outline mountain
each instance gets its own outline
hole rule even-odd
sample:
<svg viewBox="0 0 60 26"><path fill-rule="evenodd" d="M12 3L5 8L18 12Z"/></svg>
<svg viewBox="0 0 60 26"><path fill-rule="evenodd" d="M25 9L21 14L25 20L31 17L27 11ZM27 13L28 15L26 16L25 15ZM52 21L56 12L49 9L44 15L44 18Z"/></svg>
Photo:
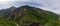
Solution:
<svg viewBox="0 0 60 26"><path fill-rule="evenodd" d="M59 15L58 15L52 12L54 12L46 11L46 10L43 10L39 8L36 8L36 7L31 7L31 6L25 5L25 6L22 6L17 8L13 6L13 7L11 7L7 9L4 9L4 10L0 10L1 19L3 22L2 23L5 23L2 26L6 23L6 26L60 26L60 24L59 25L60 21L59 21ZM1 24L1 21L0 21L0 24ZM2 20L3 18L4 20ZM7 25L8 23L9 25ZM6 20L6 21L3 21ZM7 22L7 23L6 23Z"/></svg>
<svg viewBox="0 0 60 26"><path fill-rule="evenodd" d="M12 7L5 9L0 10L0 16L7 17L9 14L10 16L10 13L14 11L15 9L16 11L16 7L12 6Z"/></svg>

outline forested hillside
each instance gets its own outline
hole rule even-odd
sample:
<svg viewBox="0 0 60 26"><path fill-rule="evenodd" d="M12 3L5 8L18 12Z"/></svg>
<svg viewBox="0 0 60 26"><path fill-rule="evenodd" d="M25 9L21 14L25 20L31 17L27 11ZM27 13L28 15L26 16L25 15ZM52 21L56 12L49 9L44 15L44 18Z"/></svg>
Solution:
<svg viewBox="0 0 60 26"><path fill-rule="evenodd" d="M0 26L18 26L19 25L19 26L60 26L60 20L59 20L59 15L49 11L46 11L46 10L40 9L41 8L31 7L31 6L25 5L25 6L22 6L17 8L16 7L11 7L11 8L9 8L8 10L2 10L0 11L1 17L0 17ZM10 11L9 9L11 9ZM13 9L13 11L11 11ZM11 8L13 8L11 9Z"/></svg>

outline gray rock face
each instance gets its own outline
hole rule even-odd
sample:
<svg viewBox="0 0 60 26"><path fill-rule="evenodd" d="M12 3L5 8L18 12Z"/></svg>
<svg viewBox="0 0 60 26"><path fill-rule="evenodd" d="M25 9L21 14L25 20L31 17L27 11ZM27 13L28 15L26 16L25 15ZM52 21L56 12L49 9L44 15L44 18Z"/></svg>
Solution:
<svg viewBox="0 0 60 26"><path fill-rule="evenodd" d="M15 9L16 11L16 7L12 6L12 7L5 9L0 10L0 16L4 16L3 17L10 15L10 13L12 13Z"/></svg>

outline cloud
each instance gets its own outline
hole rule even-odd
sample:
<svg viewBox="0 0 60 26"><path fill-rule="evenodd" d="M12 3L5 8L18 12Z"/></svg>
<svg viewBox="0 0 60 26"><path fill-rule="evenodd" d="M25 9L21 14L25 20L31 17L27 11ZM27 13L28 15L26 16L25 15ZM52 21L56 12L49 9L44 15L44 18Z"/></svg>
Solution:
<svg viewBox="0 0 60 26"><path fill-rule="evenodd" d="M29 0L8 0L11 1L31 1Z"/></svg>
<svg viewBox="0 0 60 26"><path fill-rule="evenodd" d="M0 3L0 9L5 8L3 9L10 7L14 5L14 2L4 2Z"/></svg>
<svg viewBox="0 0 60 26"><path fill-rule="evenodd" d="M60 0L35 0L37 1L33 0L36 2L43 5L43 7L42 8L46 10L54 12L58 14L60 13Z"/></svg>
<svg viewBox="0 0 60 26"><path fill-rule="evenodd" d="M60 12L60 0L9 0L9 1L1 3L0 4L0 9L9 7L14 6L18 6L25 5L29 5L39 7L45 10L51 11L56 13L59 14Z"/></svg>

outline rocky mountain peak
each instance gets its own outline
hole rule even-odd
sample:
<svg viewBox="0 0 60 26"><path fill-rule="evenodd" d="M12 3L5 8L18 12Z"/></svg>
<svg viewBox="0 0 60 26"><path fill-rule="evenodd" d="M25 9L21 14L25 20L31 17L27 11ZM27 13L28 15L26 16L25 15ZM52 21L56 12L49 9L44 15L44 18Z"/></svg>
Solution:
<svg viewBox="0 0 60 26"><path fill-rule="evenodd" d="M12 8L17 8L15 6L11 6L13 7L9 7Z"/></svg>
<svg viewBox="0 0 60 26"><path fill-rule="evenodd" d="M5 26L5 23L6 23L6 25L8 24L8 26L12 25L11 26L16 26L16 24L18 24L19 26L58 26L59 25L60 26L60 24L57 23L57 20L59 23L60 21L58 21L59 16L58 15L52 12L49 11L46 11L39 8L36 8L36 7L31 7L31 6L28 6L28 5L22 6L17 8L13 6L7 9L5 11L3 10L2 11L4 11L4 12L1 13L0 14L4 18L3 23L0 23L0 24L3 24L4 23ZM52 24L49 24L49 23L52 23ZM1 19L0 20L2 21ZM6 22L4 23L4 22ZM17 23L15 24L15 23ZM53 24L55 24L53 25ZM5 20L5 21L4 21ZM6 20L7 20L7 21ZM56 25L57 24L57 25ZM1 26L1 25L0 26Z"/></svg>

